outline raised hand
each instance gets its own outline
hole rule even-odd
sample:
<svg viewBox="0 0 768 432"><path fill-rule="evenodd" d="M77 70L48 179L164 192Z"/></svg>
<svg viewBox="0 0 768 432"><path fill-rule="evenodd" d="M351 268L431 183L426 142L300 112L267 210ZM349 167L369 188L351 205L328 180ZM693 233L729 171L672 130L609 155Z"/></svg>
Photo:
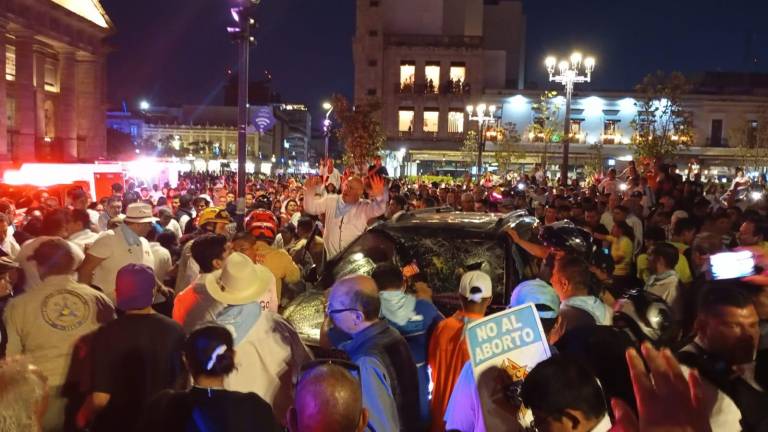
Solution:
<svg viewBox="0 0 768 432"><path fill-rule="evenodd" d="M375 198L383 196L385 191L385 179L380 176L370 176L370 195Z"/></svg>
<svg viewBox="0 0 768 432"><path fill-rule="evenodd" d="M612 400L612 406L617 421L610 431L617 432L711 432L709 420L711 414L702 402L701 387L701 379L696 371L691 371L687 380L673 354L667 349L658 351L646 342L642 347L642 352L648 366L647 370L640 355L633 348L627 351L626 357L638 406L638 417L623 401L616 399Z"/></svg>
<svg viewBox="0 0 768 432"><path fill-rule="evenodd" d="M304 184L304 187L306 191L313 192L316 187L322 184L322 178L318 176L312 176L308 178L307 179Z"/></svg>

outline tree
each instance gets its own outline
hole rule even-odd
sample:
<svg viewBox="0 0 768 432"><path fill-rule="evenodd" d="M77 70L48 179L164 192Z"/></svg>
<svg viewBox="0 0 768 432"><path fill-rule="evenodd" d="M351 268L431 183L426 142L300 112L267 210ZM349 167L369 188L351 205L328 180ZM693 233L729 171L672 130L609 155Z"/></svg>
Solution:
<svg viewBox="0 0 768 432"><path fill-rule="evenodd" d="M163 157L167 158L174 157L178 158L186 156L184 149L183 143L179 140L177 140L175 136L171 135L166 135L158 140L157 150L156 155L159 157Z"/></svg>
<svg viewBox="0 0 768 432"><path fill-rule="evenodd" d="M339 139L343 144L345 149L344 156L345 165L353 167L359 173L366 173L368 165L379 152L385 143L386 138L376 114L381 108L380 102L373 100L353 106L342 95L334 95L332 99L333 111L341 127L336 132Z"/></svg>
<svg viewBox="0 0 768 432"><path fill-rule="evenodd" d="M469 171L471 171L471 167L473 167L477 161L478 147L478 133L473 130L469 130L465 134L461 150L461 157L462 161L466 162Z"/></svg>
<svg viewBox="0 0 768 432"><path fill-rule="evenodd" d="M690 86L684 75L678 72L668 74L658 71L654 74L649 74L634 88L638 95L636 104L637 114L631 124L634 134L629 146L637 158L660 159L672 155L682 148L688 148L693 141L693 130L690 115L684 111L681 105L681 98L689 91Z"/></svg>
<svg viewBox="0 0 768 432"><path fill-rule="evenodd" d="M743 121L740 125L730 128L727 133L729 142L732 146L739 148L738 154L742 157L742 164L744 168L753 167L757 170L761 167L768 165L768 108L766 108L758 114L756 118Z"/></svg>
<svg viewBox="0 0 768 432"><path fill-rule="evenodd" d="M511 169L513 161L521 159L525 157L525 151L520 145L521 139L514 123L507 123L498 129L498 133L497 142L494 154L494 159L498 166L498 173L505 174Z"/></svg>
<svg viewBox="0 0 768 432"><path fill-rule="evenodd" d="M539 102L533 104L532 108L535 115L533 122L529 127L528 135L532 142L544 142L544 149L541 162L546 169L548 161L548 148L550 144L561 140L564 123L559 118L560 106L555 100L558 94L556 91L545 91L540 97Z"/></svg>
<svg viewBox="0 0 768 432"><path fill-rule="evenodd" d="M602 174L603 168L603 147L601 143L597 143L589 146L588 158L584 166L584 173L589 185L591 180L594 181L598 176Z"/></svg>

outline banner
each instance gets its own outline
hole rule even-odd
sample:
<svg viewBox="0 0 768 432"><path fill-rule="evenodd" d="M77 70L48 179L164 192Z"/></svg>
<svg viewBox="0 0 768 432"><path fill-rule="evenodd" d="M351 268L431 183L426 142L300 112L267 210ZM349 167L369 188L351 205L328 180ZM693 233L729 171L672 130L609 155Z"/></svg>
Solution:
<svg viewBox="0 0 768 432"><path fill-rule="evenodd" d="M480 397L483 402L483 411L487 428L489 420L497 418L499 413L512 414L504 391L513 383L519 384L538 363L550 357L551 353L548 342L535 307L531 302L524 305L502 311L471 323L466 327L466 337L475 379ZM520 419L530 418L530 413L520 412L514 415Z"/></svg>

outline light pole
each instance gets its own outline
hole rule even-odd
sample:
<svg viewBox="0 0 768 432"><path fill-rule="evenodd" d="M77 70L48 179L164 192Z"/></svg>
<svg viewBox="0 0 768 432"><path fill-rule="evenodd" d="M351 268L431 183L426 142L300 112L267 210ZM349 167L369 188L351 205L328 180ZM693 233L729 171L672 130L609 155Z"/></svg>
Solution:
<svg viewBox="0 0 768 432"><path fill-rule="evenodd" d="M237 27L227 27L227 31L238 44L239 53L238 68L238 141L237 149L238 161L237 188L237 196L240 201L238 207L244 207L246 184L247 135L248 117L249 58L251 46L255 41L251 34L251 28L255 26L255 21L251 16L261 0L236 0L237 6L230 8L232 17L238 25Z"/></svg>
<svg viewBox="0 0 768 432"><path fill-rule="evenodd" d="M478 140L478 153L476 169L477 173L477 181L479 185L482 180L482 159L485 146L485 134L488 126L495 123L497 119L496 116L497 107L494 105L488 105L484 103L481 103L475 106L470 104L466 107L469 121L477 121L479 129Z"/></svg>
<svg viewBox="0 0 768 432"><path fill-rule="evenodd" d="M332 104L328 102L324 102L323 107L326 111L325 119L323 123L324 139L324 157L327 161L329 154L329 141L331 129L331 123L330 116L333 109Z"/></svg>
<svg viewBox="0 0 768 432"><path fill-rule="evenodd" d="M570 60L562 60L558 62L556 58L552 56L547 57L545 63L549 76L550 81L559 83L564 85L566 90L566 108L564 122L563 155L563 160L561 166L561 184L568 185L569 143L570 145L570 121L571 101L574 83L582 83L591 81L591 74L595 66L595 59L590 56L582 60L582 54L576 51L570 55ZM579 76L582 66L585 74ZM555 74L556 66L559 74Z"/></svg>

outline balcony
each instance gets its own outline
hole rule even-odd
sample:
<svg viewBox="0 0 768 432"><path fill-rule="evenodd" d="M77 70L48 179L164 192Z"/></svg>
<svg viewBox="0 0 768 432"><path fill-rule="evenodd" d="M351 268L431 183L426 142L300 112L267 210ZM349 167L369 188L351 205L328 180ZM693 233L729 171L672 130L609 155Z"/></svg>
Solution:
<svg viewBox="0 0 768 432"><path fill-rule="evenodd" d="M469 84L465 83L458 85L447 82L441 85L429 84L396 83L394 87L394 91L396 94L405 95L445 95L461 97L467 96L471 94L471 89Z"/></svg>

